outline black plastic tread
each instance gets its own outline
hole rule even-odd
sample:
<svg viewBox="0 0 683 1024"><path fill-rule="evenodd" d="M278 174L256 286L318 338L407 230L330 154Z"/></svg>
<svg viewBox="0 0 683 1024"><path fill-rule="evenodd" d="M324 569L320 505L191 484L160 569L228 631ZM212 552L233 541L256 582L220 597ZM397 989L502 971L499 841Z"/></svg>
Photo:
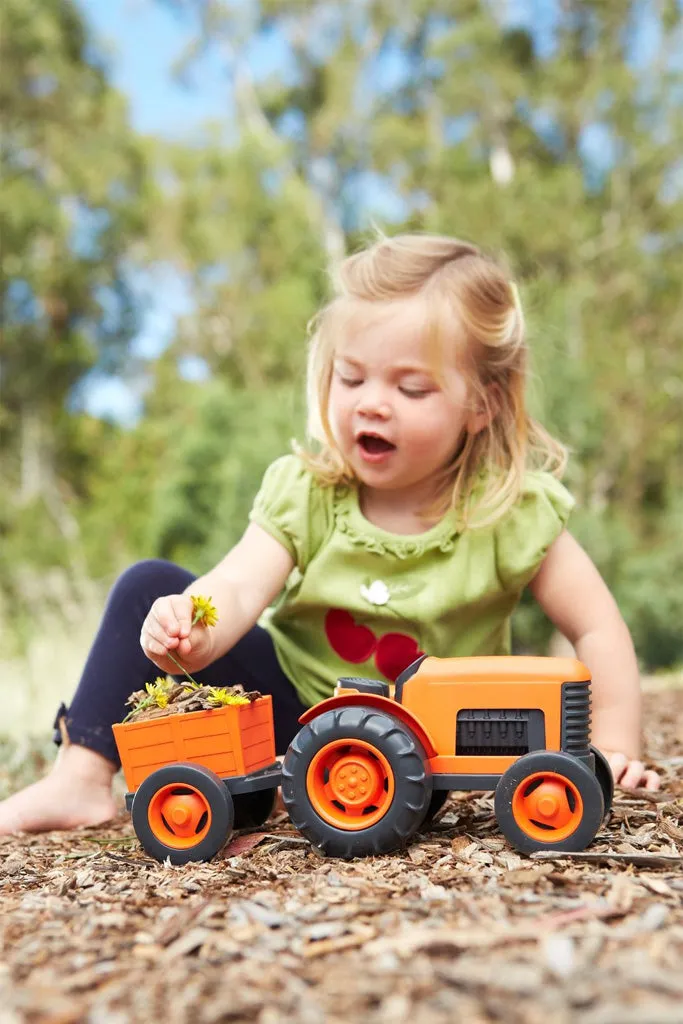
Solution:
<svg viewBox="0 0 683 1024"><path fill-rule="evenodd" d="M590 750L594 757L595 767L595 774L602 789L604 802L604 819L605 823L611 815L614 793L614 780L610 766L604 754L596 747L591 745Z"/></svg>
<svg viewBox="0 0 683 1024"><path fill-rule="evenodd" d="M400 720L386 712L361 706L334 709L323 713L303 727L290 744L282 769L282 790L283 798L293 824L313 845L327 855L345 858L379 855L401 848L422 824L431 798L431 778L425 753L419 741ZM310 802L306 788L306 773L313 756L327 743L345 738L349 740L362 739L375 745L390 762L395 779L395 797L384 816L368 829L350 832L333 826L321 819Z"/></svg>

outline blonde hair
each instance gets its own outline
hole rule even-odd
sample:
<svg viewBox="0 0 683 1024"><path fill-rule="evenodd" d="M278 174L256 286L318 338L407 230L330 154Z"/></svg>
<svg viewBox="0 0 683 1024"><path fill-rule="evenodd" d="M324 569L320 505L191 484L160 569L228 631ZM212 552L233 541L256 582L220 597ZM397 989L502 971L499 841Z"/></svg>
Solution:
<svg viewBox="0 0 683 1024"><path fill-rule="evenodd" d="M311 321L307 372L308 436L320 445L318 452L296 447L297 452L322 484L354 483L356 477L335 442L328 413L334 354L344 323L353 308L368 316L393 301L421 295L426 301L426 336L434 341L442 365L446 355L445 344L456 342L455 357L479 406L489 412L489 424L477 433L466 432L455 456L444 471L439 500L424 513L428 516L442 515L449 506L459 509L464 526L487 526L498 520L520 496L525 470L536 467L561 475L567 462L567 450L528 414L525 397L528 357L524 318L517 288L500 264L473 245L444 236L409 234L380 239L370 247L344 260L336 270L334 299ZM483 489L474 490L484 476Z"/></svg>

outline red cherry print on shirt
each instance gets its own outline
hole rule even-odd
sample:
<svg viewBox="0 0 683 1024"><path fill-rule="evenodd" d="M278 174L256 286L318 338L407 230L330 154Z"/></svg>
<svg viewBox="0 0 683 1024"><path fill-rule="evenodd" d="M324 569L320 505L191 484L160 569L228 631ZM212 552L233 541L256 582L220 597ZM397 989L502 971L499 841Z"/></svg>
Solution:
<svg viewBox="0 0 683 1024"><path fill-rule="evenodd" d="M378 641L374 659L378 670L393 683L400 673L417 658L421 656L423 652L419 649L418 643L410 636L400 633L389 633L382 636Z"/></svg>
<svg viewBox="0 0 683 1024"><path fill-rule="evenodd" d="M350 613L341 609L330 609L325 616L325 630L328 641L337 655L346 661L355 664L361 663L369 659L377 646L377 641L374 633L367 627L356 623Z"/></svg>

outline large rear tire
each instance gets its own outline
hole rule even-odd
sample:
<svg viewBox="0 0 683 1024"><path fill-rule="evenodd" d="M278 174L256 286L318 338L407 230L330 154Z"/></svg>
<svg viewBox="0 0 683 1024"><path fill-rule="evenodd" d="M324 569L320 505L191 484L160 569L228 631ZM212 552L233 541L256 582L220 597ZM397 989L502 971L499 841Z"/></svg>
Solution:
<svg viewBox="0 0 683 1024"><path fill-rule="evenodd" d="M284 760L282 774L282 796L293 824L317 848L328 855L344 858L383 854L402 847L423 823L432 794L432 779L424 749L411 730L398 719L387 713L362 706L328 710L304 726L291 743Z"/></svg>

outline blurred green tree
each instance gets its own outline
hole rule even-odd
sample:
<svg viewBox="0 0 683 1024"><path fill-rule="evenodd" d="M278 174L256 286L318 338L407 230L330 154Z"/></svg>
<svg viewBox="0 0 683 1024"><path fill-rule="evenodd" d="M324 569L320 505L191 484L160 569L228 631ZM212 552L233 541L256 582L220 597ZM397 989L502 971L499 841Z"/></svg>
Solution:
<svg viewBox="0 0 683 1024"><path fill-rule="evenodd" d="M0 472L4 483L0 497L0 530L12 543L0 545L0 573L7 586L17 579L17 569L31 565L68 565L75 575L86 573L76 507L88 490L87 477L107 430L69 408L76 390L91 369L123 368L138 321L132 283L135 243L144 236L147 179L145 146L130 130L124 101L107 83L107 71L77 5L63 0L8 0L3 6L0 40L0 110L3 116L0 143L0 310Z"/></svg>

